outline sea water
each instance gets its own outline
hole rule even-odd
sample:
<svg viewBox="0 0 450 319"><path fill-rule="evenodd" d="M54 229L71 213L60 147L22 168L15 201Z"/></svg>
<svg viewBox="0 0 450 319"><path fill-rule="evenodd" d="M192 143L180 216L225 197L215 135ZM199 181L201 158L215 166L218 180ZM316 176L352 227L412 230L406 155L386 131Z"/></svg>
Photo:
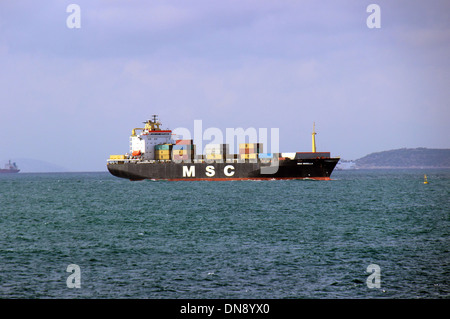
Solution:
<svg viewBox="0 0 450 319"><path fill-rule="evenodd" d="M450 170L351 170L333 172L331 181L296 180L284 181L175 182L149 181L133 182L115 177L106 172L92 173L6 174L0 175L0 298L294 298L450 298ZM428 176L429 185L423 183L423 174Z"/></svg>

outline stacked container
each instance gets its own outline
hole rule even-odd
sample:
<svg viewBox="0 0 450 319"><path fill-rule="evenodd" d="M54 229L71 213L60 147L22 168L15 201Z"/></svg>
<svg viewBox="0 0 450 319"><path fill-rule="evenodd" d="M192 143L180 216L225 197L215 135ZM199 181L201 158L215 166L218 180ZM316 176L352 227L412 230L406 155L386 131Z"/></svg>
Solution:
<svg viewBox="0 0 450 319"><path fill-rule="evenodd" d="M183 140L177 140L175 141L176 145L193 145L193 140L191 139L185 139Z"/></svg>
<svg viewBox="0 0 450 319"><path fill-rule="evenodd" d="M244 144L239 144L239 158L242 159L258 159L257 154L262 152L263 150L263 144L261 143L242 143Z"/></svg>
<svg viewBox="0 0 450 319"><path fill-rule="evenodd" d="M258 158L263 159L271 159L275 156L274 155L273 153L259 153L258 156Z"/></svg>
<svg viewBox="0 0 450 319"><path fill-rule="evenodd" d="M155 160L170 160L170 155L172 147L173 147L172 144L158 144L160 145L155 145Z"/></svg>
<svg viewBox="0 0 450 319"><path fill-rule="evenodd" d="M124 155L110 155L110 159L113 160L122 160L126 158L126 156Z"/></svg>
<svg viewBox="0 0 450 319"><path fill-rule="evenodd" d="M176 140L176 145L173 145L172 150L172 160L190 160L194 159L195 153L195 146L196 145L192 144L193 140L178 140L177 142Z"/></svg>
<svg viewBox="0 0 450 319"><path fill-rule="evenodd" d="M229 154L229 145L227 144L207 144L205 147L205 155L207 160L223 160L228 152Z"/></svg>

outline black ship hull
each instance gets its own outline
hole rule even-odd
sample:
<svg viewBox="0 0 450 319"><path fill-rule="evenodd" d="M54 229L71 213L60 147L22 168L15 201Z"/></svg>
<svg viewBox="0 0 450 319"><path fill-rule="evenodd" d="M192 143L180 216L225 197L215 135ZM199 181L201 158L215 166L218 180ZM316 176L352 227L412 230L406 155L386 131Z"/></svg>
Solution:
<svg viewBox="0 0 450 319"><path fill-rule="evenodd" d="M268 161L256 161L212 162L213 163L204 162L198 163L190 161L184 162L177 162L171 161L161 162L155 161L151 162L139 161L114 161L108 162L107 168L111 174L115 176L132 180L142 180L146 179L161 180L170 180L174 181L183 180L244 180L248 179L252 180L265 179L306 179L329 180L332 172L340 158L315 158L306 160L302 159L284 159Z"/></svg>

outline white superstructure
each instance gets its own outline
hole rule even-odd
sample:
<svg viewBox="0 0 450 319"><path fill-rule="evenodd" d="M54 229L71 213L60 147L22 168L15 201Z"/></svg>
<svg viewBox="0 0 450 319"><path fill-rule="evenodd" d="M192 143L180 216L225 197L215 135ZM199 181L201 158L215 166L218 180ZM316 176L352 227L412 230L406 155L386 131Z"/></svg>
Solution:
<svg viewBox="0 0 450 319"><path fill-rule="evenodd" d="M130 152L131 156L138 156L145 160L155 160L155 146L159 144L174 144L175 142L173 138L172 130L162 130L158 127L162 124L156 119L156 116L154 115L152 120L148 120L145 124L145 128L134 128L130 137ZM136 134L137 129L141 131L141 134Z"/></svg>

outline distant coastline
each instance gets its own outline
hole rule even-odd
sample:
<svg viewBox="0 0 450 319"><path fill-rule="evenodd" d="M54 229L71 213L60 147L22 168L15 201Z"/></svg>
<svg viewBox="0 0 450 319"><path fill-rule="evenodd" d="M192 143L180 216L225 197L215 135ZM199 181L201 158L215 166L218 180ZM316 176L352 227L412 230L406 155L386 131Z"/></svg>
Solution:
<svg viewBox="0 0 450 319"><path fill-rule="evenodd" d="M357 160L341 160L337 167L338 170L349 169L429 169L450 168L450 149L432 149L420 147L421 148L404 148L392 150L371 153Z"/></svg>

